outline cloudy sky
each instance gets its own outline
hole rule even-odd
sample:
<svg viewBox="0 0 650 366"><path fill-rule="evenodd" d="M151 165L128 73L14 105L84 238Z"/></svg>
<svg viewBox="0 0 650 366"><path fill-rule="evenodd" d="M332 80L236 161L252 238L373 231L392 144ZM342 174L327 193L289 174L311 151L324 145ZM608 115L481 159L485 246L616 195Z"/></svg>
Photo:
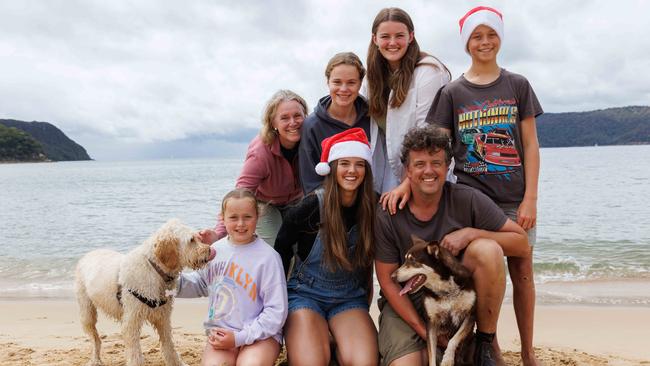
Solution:
<svg viewBox="0 0 650 366"><path fill-rule="evenodd" d="M313 1L247 0L243 1L79 0L0 0L0 118L52 122L85 148L96 160L116 160L160 157L239 156L260 125L261 108L272 93L281 88L292 89L304 97L311 107L327 92L323 72L328 59L337 52L354 51L365 61L373 18L382 7L399 5L412 16L419 47L445 61L455 79L468 67L469 57L463 52L458 33L458 19L473 5L491 5L504 13L505 37L498 63L529 78L546 112L582 111L612 107L650 104L650 1L492 1L488 2L424 0L420 1L333 0Z"/></svg>

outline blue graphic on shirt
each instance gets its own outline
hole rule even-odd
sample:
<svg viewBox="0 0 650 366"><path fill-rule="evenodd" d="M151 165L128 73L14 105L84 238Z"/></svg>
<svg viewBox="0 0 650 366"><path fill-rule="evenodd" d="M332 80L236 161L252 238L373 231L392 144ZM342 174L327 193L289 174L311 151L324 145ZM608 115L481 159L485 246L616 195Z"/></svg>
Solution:
<svg viewBox="0 0 650 366"><path fill-rule="evenodd" d="M458 125L460 140L467 148L466 160L461 168L470 175L496 175L503 179L510 180L510 174L520 170L521 160L515 145L513 128L516 126L517 114L516 100L504 100L498 99L493 101L474 102L471 106L459 108L459 121Z"/></svg>
<svg viewBox="0 0 650 366"><path fill-rule="evenodd" d="M211 320L224 320L228 319L236 305L236 298L231 287L235 284L232 280L226 277L222 281L216 282L213 286L213 292L215 295L210 298L208 317Z"/></svg>

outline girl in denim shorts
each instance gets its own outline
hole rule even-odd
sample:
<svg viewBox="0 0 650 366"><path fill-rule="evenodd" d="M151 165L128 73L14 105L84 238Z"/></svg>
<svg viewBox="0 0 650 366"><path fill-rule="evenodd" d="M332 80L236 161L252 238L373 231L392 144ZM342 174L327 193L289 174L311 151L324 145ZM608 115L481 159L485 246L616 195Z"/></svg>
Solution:
<svg viewBox="0 0 650 366"><path fill-rule="evenodd" d="M366 133L360 128L352 128L323 140L321 161L316 167L317 173L325 177L323 186L304 198L298 205L289 209L279 233L275 245L283 260L285 271L289 270L292 256L295 261L289 276L288 289L289 314L284 329L289 364L327 365L330 360L330 332L336 343L339 364L377 364L378 358L376 329L368 312L372 294L373 223L376 198L373 188L370 164L371 152Z"/></svg>

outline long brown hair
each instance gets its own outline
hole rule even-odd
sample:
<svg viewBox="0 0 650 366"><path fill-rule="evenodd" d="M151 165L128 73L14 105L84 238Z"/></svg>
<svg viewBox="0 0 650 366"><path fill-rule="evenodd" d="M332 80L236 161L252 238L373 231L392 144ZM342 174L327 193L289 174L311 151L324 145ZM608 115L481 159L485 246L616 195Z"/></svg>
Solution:
<svg viewBox="0 0 650 366"><path fill-rule="evenodd" d="M331 173L326 176L323 184L324 190L324 197L321 232L324 246L324 258L326 266L331 270L339 268L349 271L358 270L366 272L371 268L372 260L374 256L373 233L375 206L376 199L374 195L371 165L365 162L365 174L363 183L359 186L356 199L359 204L356 215L356 219L359 235L352 258L349 258L347 246L347 234L341 211L341 202L340 189L336 179L336 175L338 167L338 160L331 162Z"/></svg>
<svg viewBox="0 0 650 366"><path fill-rule="evenodd" d="M369 116L378 119L383 119L386 115L389 104L391 108L401 107L406 98L415 68L419 61L428 54L421 52L418 44L414 36L407 49L406 53L400 61L399 69L392 73L390 67L371 37L367 55L367 72ZM392 21L401 23L407 26L409 34L414 31L414 26L410 17L404 10L394 7L382 9L377 15L372 24L372 36L376 36L377 30L380 24L387 21ZM438 59L434 57L449 75L449 71ZM440 68L435 64L426 63L435 68ZM393 96L389 99L391 90L393 90Z"/></svg>

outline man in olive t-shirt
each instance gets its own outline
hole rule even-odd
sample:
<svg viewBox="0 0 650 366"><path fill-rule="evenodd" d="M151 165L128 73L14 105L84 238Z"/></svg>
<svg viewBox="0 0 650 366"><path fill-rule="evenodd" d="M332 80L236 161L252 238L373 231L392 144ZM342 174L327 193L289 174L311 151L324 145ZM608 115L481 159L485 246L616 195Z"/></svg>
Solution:
<svg viewBox="0 0 650 366"><path fill-rule="evenodd" d="M410 129L405 137L402 148L402 160L410 182L411 196L405 208L392 216L386 211L378 210L375 234L376 255L375 266L381 288L379 330L379 347L383 365L418 365L426 363L426 326L409 296L399 296L400 286L389 277L404 262L404 256L412 245L410 235L414 234L428 241L437 241L455 255L462 253L462 263L472 274L477 295L476 317L477 321L477 344L474 365L495 365L491 353L491 343L496 331L498 317L505 290L504 255L525 256L530 252L525 231L507 217L487 196L472 188L444 182L452 154L448 136L432 126Z"/></svg>

